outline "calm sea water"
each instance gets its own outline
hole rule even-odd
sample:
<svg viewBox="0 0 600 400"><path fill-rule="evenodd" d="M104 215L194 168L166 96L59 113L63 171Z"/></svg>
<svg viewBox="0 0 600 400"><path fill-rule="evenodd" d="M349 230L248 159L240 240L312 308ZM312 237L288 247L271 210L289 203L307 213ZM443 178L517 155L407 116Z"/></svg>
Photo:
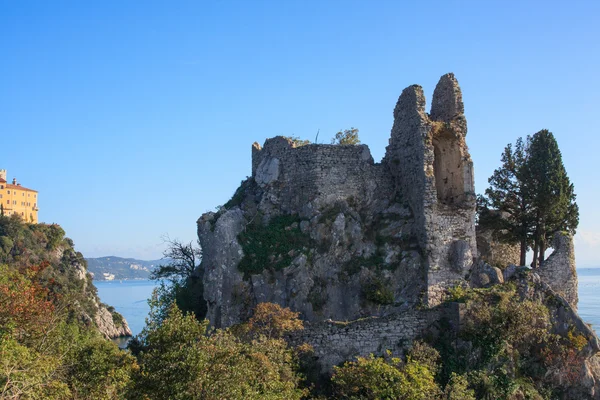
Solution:
<svg viewBox="0 0 600 400"><path fill-rule="evenodd" d="M157 282L148 280L127 280L125 281L95 281L94 283L98 290L98 294L102 302L112 306L125 317L131 330L134 335L140 333L145 324L145 319L149 311L149 307L147 301L150 297L154 288L157 286Z"/></svg>
<svg viewBox="0 0 600 400"><path fill-rule="evenodd" d="M588 323L591 323L596 333L600 333L600 268L581 268L577 270L578 274L578 282L579 286L578 293L579 297L578 310L579 314L584 321Z"/></svg>
<svg viewBox="0 0 600 400"><path fill-rule="evenodd" d="M101 301L112 306L126 318L134 335L138 334L144 326L149 309L147 301L156 285L156 281L139 281L112 281L108 282L102 281L95 282ZM578 270L579 292L579 303L578 307L579 313L584 321L591 324L596 332L600 332L600 268L583 268Z"/></svg>

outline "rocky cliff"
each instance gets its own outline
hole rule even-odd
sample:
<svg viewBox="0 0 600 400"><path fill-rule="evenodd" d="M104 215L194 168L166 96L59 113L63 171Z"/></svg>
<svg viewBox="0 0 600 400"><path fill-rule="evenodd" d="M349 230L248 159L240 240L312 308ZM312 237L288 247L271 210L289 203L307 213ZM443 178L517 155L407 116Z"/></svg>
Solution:
<svg viewBox="0 0 600 400"><path fill-rule="evenodd" d="M306 321L335 320L351 320L367 316L383 316L412 308L421 302L432 306L441 302L444 290L465 279L476 255L474 218L475 212L472 163L465 143L466 122L460 89L453 74L442 76L434 94L431 114L426 114L422 88L415 85L404 90L394 110L394 124L386 154L381 163L375 163L366 145L297 145L282 136L267 140L262 148L257 142L252 147L252 176L242 184L233 197L218 213L206 213L198 221L198 235L204 251L202 264L209 321L217 326L229 326L245 319L255 304L266 301L275 302L301 312Z"/></svg>
<svg viewBox="0 0 600 400"><path fill-rule="evenodd" d="M60 299L62 308L71 318L83 321L86 325L97 328L106 338L113 338L121 336L131 336L131 332L124 318L112 308L100 302L90 274L87 270L87 265L83 255L75 250L72 240L66 237L63 229L58 224L25 224L16 215L12 217L0 217L0 264L5 264L10 268L24 271L31 270L38 271L39 284L50 292L53 298Z"/></svg>
<svg viewBox="0 0 600 400"><path fill-rule="evenodd" d="M289 341L311 344L321 373L330 371L333 365L372 353L402 355L416 338L428 338L435 343L449 339L452 347L466 346L467 352L481 343L464 333L464 323L491 314L483 310L479 316L468 315L465 305L452 300L465 289L495 308L512 295L515 307L532 307L548 317L544 331L571 351L568 372L559 363L552 366L536 358L536 367L551 374L570 373L570 380L555 385L536 375L537 385L549 385L568 394L566 398L600 397L596 355L600 350L597 336L577 315L577 286L572 237L561 233L556 235L553 254L535 271L513 265L519 259L515 247L498 242L492 233L480 231L476 240L473 165L466 143L467 125L461 91L453 74L443 75L435 89L430 112L426 113L423 89L416 84L403 90L393 111L394 121L383 161L376 163L366 145L323 145L299 143L283 136L252 144L252 174L219 211L206 213L197 220L199 240L203 250L201 271L208 319L215 327L228 327L247 320L257 303L273 302L299 312L306 328ZM551 359L565 356L543 353ZM482 305L472 301L475 310Z"/></svg>

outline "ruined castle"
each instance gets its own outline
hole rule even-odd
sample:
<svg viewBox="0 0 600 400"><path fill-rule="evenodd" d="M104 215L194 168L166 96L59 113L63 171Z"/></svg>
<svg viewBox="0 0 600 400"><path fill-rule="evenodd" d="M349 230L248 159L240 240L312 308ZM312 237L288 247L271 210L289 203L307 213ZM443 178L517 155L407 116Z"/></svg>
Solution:
<svg viewBox="0 0 600 400"><path fill-rule="evenodd" d="M357 355L380 353L386 349L398 353L442 316L460 322L460 306L442 304L448 288L477 281L483 285L504 280L503 272L478 259L475 222L475 200L473 164L466 144L467 126L460 87L453 74L445 74L436 86L428 114L422 87L415 85L404 88L393 111L394 121L385 155L380 163L375 163L367 145L336 145L310 144L297 146L290 138L276 137L252 146L252 176L244 181L231 200L217 212L205 213L198 221L198 236L203 249L202 272L209 321L216 327L228 327L245 320L258 302L274 302L297 311L307 323L302 340L311 343L325 368ZM571 238L563 237L549 260L548 284L571 303L573 318L577 289Z"/></svg>

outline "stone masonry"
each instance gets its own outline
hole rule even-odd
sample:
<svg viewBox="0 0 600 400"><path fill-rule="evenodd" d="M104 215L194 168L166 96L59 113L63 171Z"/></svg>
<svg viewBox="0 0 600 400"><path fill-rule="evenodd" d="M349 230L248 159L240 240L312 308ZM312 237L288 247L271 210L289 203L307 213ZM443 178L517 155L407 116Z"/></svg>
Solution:
<svg viewBox="0 0 600 400"><path fill-rule="evenodd" d="M431 306L441 303L445 289L462 280L469 271L476 256L475 225L475 200L473 166L465 141L467 130L461 91L453 74L445 74L440 80L434 92L431 113L425 113L425 99L422 88L416 84L403 90L394 111L394 122L391 138L383 161L395 179L397 190L407 198L415 216L419 243L424 252L424 263L427 274L427 286L426 303Z"/></svg>

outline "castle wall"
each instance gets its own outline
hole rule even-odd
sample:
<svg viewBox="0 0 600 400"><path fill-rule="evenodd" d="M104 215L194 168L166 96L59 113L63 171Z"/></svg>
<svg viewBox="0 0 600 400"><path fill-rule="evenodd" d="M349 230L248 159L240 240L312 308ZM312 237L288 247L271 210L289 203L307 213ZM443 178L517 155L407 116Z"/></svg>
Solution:
<svg viewBox="0 0 600 400"><path fill-rule="evenodd" d="M494 239L493 231L489 229L482 229L479 225L476 229L477 244L478 258L495 267L504 268L510 265L519 265L520 261L520 244L514 244L504 243Z"/></svg>
<svg viewBox="0 0 600 400"><path fill-rule="evenodd" d="M417 235L424 254L424 267L426 271L428 292L425 300L428 305L433 306L440 303L446 288L463 279L468 272L476 255L475 224L475 203L473 167L465 140L467 130L461 93L456 80L451 73L441 78L435 90L432 103L431 116L425 112L425 99L422 88L416 84L403 90L394 111L394 123L384 161L397 183L397 189L409 202L417 223Z"/></svg>
<svg viewBox="0 0 600 400"><path fill-rule="evenodd" d="M308 343L313 347L317 363L320 365L322 372L330 372L334 366L344 362L353 360L359 356L367 356L371 354L378 356L384 356L388 350L395 356L401 356L411 343L422 335L445 314L452 315L445 307L436 309L420 310L415 309L381 318L369 318L345 323L329 321L311 325L306 325L304 330L292 338L295 344Z"/></svg>
<svg viewBox="0 0 600 400"><path fill-rule="evenodd" d="M374 162L367 145L335 145L313 144L295 147L290 140L282 137L276 137L266 141L263 149L254 143L252 160L254 180L266 189L284 212L296 212L308 206L317 209L333 205L336 201L352 199L357 202L367 203L382 198L389 198L393 192L393 183L383 166ZM304 210L303 215L311 214L311 210Z"/></svg>

